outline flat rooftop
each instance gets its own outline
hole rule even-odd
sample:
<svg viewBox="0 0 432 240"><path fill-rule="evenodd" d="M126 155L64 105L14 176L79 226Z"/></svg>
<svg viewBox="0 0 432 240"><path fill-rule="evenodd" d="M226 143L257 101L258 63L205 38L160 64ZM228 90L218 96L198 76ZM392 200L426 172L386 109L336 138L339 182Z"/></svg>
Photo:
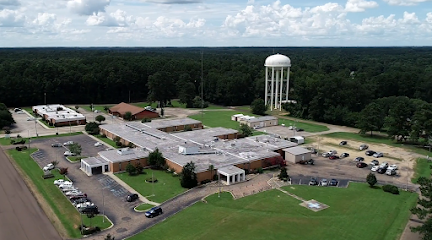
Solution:
<svg viewBox="0 0 432 240"><path fill-rule="evenodd" d="M95 157L91 157L82 159L82 161L84 161L89 165L92 167L95 166L100 166L109 162L105 159L99 156Z"/></svg>
<svg viewBox="0 0 432 240"><path fill-rule="evenodd" d="M304 154L311 153L311 151L307 149L302 147L297 146L295 147L294 147L283 149L284 152L287 152L294 155L300 155Z"/></svg>
<svg viewBox="0 0 432 240"><path fill-rule="evenodd" d="M224 140L214 137L220 135L224 135L238 132L237 130L225 128L213 128L196 130L177 133L168 133L149 127L144 124L137 122L132 122L125 124L104 124L99 127L104 129L132 143L140 148L148 150L142 152L147 154L157 148L161 151L164 157L177 164L183 166L192 161L195 163L197 173L207 171L211 164L216 169L228 166L240 164L262 159L281 156L280 154L274 151L298 145L295 143L268 135L262 135L258 136L232 140ZM132 156L127 155L119 157L115 150L98 152L100 155L107 159L114 161L128 161ZM193 147L199 149L194 153L186 155L179 152L179 146Z"/></svg>
<svg viewBox="0 0 432 240"><path fill-rule="evenodd" d="M189 118L183 118L179 119L171 119L165 120L167 119L159 120L153 120L144 124L145 125L149 127L158 129L163 128L178 126L190 125L195 124L200 124L201 122L197 120Z"/></svg>
<svg viewBox="0 0 432 240"><path fill-rule="evenodd" d="M148 156L150 152L146 150L139 148L133 148L126 150L124 154L121 154L118 152L124 149L118 149L103 151L99 152L99 156L104 159L111 162L122 162L130 160L139 159L148 157Z"/></svg>
<svg viewBox="0 0 432 240"><path fill-rule="evenodd" d="M260 117L257 117L249 119L247 119L244 121L251 123L255 122L259 122L273 120L277 120L277 118L273 116L264 116Z"/></svg>

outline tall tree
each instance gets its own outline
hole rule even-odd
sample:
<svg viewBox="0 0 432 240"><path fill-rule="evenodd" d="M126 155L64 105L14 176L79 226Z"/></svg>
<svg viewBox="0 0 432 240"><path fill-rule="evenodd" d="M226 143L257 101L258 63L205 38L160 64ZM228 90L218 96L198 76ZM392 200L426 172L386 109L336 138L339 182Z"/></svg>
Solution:
<svg viewBox="0 0 432 240"><path fill-rule="evenodd" d="M188 108L192 108L193 106L193 101L196 94L195 86L192 82L189 74L185 73L184 73L179 76L179 79L177 83L177 88L178 96L180 103L186 104L187 109Z"/></svg>
<svg viewBox="0 0 432 240"><path fill-rule="evenodd" d="M385 119L385 123L384 125L387 131L388 135L395 138L399 141L404 140L410 135L411 129L411 119L413 115L414 110L414 106L413 106L411 101L406 97L398 97L394 103L390 107L388 115Z"/></svg>
<svg viewBox="0 0 432 240"><path fill-rule="evenodd" d="M261 115L265 115L266 110L267 112L268 106L266 106L264 100L262 99L256 99L251 103L251 107L250 105L253 114Z"/></svg>
<svg viewBox="0 0 432 240"><path fill-rule="evenodd" d="M241 125L240 123L240 132L243 137L248 137L252 135L253 133L253 129L247 125L242 123Z"/></svg>
<svg viewBox="0 0 432 240"><path fill-rule="evenodd" d="M377 103L373 102L369 104L361 111L361 112L357 121L357 127L360 129L360 133L365 134L366 132L370 132L371 137L374 131L380 131L384 124L384 120L385 114L382 109Z"/></svg>
<svg viewBox="0 0 432 240"><path fill-rule="evenodd" d="M195 165L193 162L189 162L184 166L182 170L181 177L180 182L181 180L181 186L185 188L192 188L196 186L197 186L198 182L197 180L197 176L195 172Z"/></svg>
<svg viewBox="0 0 432 240"><path fill-rule="evenodd" d="M103 115L99 115L95 117L95 120L99 122L100 123L106 120L106 119Z"/></svg>
<svg viewBox="0 0 432 240"><path fill-rule="evenodd" d="M432 214L431 216L432 210L432 179L424 177L420 177L417 182L420 186L419 188L421 193L417 202L418 206L412 208L411 213L416 215L420 220L426 220L419 226L415 227L411 227L412 232L419 232L422 236L422 240L427 240L432 239Z"/></svg>
<svg viewBox="0 0 432 240"><path fill-rule="evenodd" d="M375 174L371 173L369 173L366 178L367 183L371 186L369 187L373 187L377 182L377 180Z"/></svg>
<svg viewBox="0 0 432 240"><path fill-rule="evenodd" d="M166 161L162 154L157 147L153 152L150 153L147 160L148 160L148 164L157 168L161 168L164 166L165 166Z"/></svg>
<svg viewBox="0 0 432 240"><path fill-rule="evenodd" d="M81 145L77 143L74 143L70 145L69 148L69 149L71 153L75 153L76 155L80 155L82 151L82 149Z"/></svg>
<svg viewBox="0 0 432 240"><path fill-rule="evenodd" d="M152 101L156 101L160 103L161 106L165 106L170 100L174 98L175 94L175 82L168 72L157 72L154 74L149 76L147 86L149 90L148 95L148 100Z"/></svg>

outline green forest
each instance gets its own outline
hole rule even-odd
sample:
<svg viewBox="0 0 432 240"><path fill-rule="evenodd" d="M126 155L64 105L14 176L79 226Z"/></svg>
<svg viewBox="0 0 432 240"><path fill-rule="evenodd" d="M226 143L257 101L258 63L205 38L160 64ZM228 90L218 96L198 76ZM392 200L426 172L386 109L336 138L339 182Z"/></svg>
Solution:
<svg viewBox="0 0 432 240"><path fill-rule="evenodd" d="M407 111L401 110L412 125L416 109L429 109L432 99L432 47L339 48L238 48L46 48L0 49L0 82L1 101L9 107L27 106L44 103L44 92L48 103L75 104L127 102L130 96L132 102L145 101L161 101L167 103L171 99L179 98L188 103L201 94L201 66L203 70L203 93L205 101L221 105L249 105L255 99L264 97L264 62L267 57L275 53L287 55L292 63L290 78L290 99L296 100L298 104L289 104L284 107L293 116L336 124L352 126L358 125L366 110L377 108L381 118L395 112L392 101L400 101ZM386 127L385 122L366 127L365 130L379 130Z"/></svg>

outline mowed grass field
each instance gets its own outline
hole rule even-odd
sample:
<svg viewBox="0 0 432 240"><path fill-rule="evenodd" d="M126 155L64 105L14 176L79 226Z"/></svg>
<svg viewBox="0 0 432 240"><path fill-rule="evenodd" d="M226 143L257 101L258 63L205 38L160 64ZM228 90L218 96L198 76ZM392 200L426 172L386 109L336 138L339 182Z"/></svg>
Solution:
<svg viewBox="0 0 432 240"><path fill-rule="evenodd" d="M416 158L416 163L414 167L414 173L415 171L412 181L412 183L417 183L417 181L419 177L423 177L430 178L430 177L432 174L432 169L430 168L432 165L432 161L428 161L427 159L422 158L418 158L417 160Z"/></svg>
<svg viewBox="0 0 432 240"><path fill-rule="evenodd" d="M41 194L50 208L58 218L66 231L67 236L70 238L82 238L78 227L81 221L80 214L67 198L63 194L52 182L56 179L63 179L63 176L59 174L58 170L51 170L55 177L48 179L42 179L43 171L32 158L29 155L38 149L31 149L24 151L18 151L14 150L8 150L8 153L14 160L35 186L39 194ZM106 218L104 223L102 223L103 216L96 216L91 221L93 226L98 226L102 229L108 228L111 224ZM84 224L91 222L87 217L87 215L82 215Z"/></svg>
<svg viewBox="0 0 432 240"><path fill-rule="evenodd" d="M138 192L143 196L154 202L161 203L187 190L187 189L181 187L179 177L175 177L170 173L160 170L155 170L145 169L146 174L142 174L134 176L131 176L127 173L120 173L115 175ZM153 176L159 180L155 183L146 183L144 179L152 177L152 170L153 172Z"/></svg>
<svg viewBox="0 0 432 240"><path fill-rule="evenodd" d="M299 201L277 190L271 190L236 200L228 193L223 193L219 199L217 194L206 197L207 203L199 202L159 224L129 239L134 240L154 239L167 240L173 239L180 240L186 239L192 240L204 239L209 240L232 239L277 240L282 239L319 240L365 240L395 240L400 236L410 216L409 209L416 204L417 194L413 193L403 192L399 195L394 195L384 192L380 189L370 189L367 184L351 183L347 189L341 188L330 188L303 186L295 186L295 190L289 187L285 189L306 199L315 199L330 206L329 208L318 212L314 212L299 205Z"/></svg>

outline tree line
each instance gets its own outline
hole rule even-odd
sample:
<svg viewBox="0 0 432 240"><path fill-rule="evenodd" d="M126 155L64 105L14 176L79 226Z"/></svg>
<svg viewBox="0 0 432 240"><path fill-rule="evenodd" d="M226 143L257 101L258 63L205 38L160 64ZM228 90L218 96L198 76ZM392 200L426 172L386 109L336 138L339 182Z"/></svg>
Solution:
<svg viewBox="0 0 432 240"><path fill-rule="evenodd" d="M375 100L390 97L404 96L410 99L417 99L428 103L432 102L432 47L408 48L388 48L50 48L0 49L0 90L3 102L10 107L44 104L44 93L47 103L75 104L102 103L134 102L152 100L168 104L171 99L178 98L191 107L200 105L202 92L206 102L222 105L249 105L253 100L264 96L264 60L275 52L290 56L292 63L290 81L290 99L296 100L297 104L288 104L283 107L293 116L341 125L356 126L364 108Z"/></svg>

